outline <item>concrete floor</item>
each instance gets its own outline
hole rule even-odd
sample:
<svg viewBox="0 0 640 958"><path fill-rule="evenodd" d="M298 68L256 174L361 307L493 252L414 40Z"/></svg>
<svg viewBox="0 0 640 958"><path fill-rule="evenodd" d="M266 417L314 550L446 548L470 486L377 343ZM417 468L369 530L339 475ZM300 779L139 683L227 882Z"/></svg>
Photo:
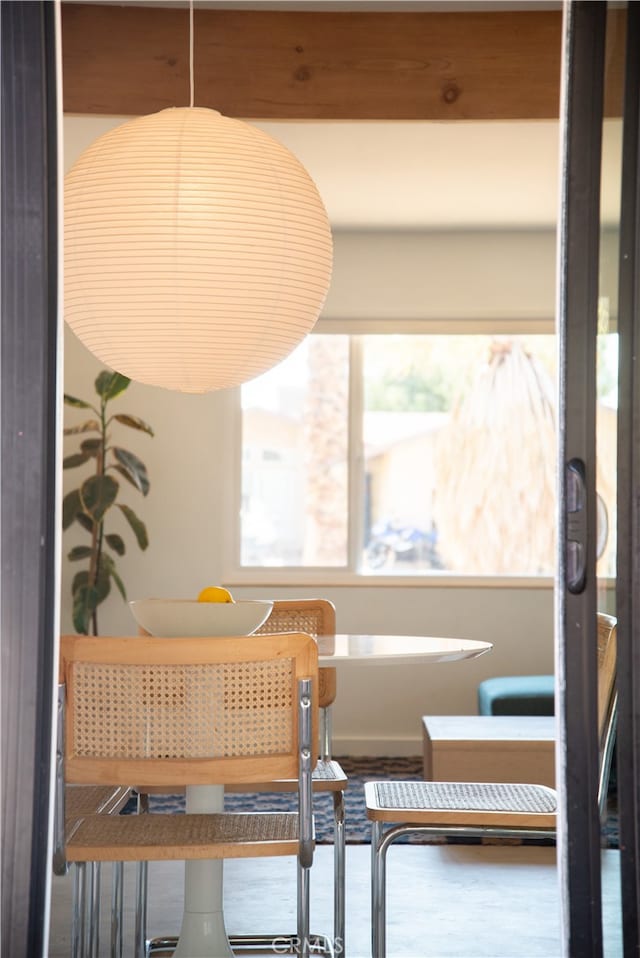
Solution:
<svg viewBox="0 0 640 958"><path fill-rule="evenodd" d="M389 878L387 947L389 958L560 958L559 905L554 849L535 847L424 846L404 845L390 849L388 865ZM293 933L295 929L295 871L290 859L260 859L225 862L225 910L229 934L248 934L254 932ZM369 846L351 845L347 847L347 929L346 954L351 958L370 958ZM182 863L158 863L150 866L149 935L178 934L180 921L183 867ZM317 847L312 880L312 933L332 934L332 846ZM619 908L618 853L609 851L603 857L605 952L607 958L622 956ZM67 958L69 951L69 921L71 909L71 878L53 878L52 915L49 958ZM108 955L107 927L109 866L104 867L104 924L101 954ZM126 865L126 899L133 899L133 870ZM127 914L125 956L131 956L131 913Z"/></svg>

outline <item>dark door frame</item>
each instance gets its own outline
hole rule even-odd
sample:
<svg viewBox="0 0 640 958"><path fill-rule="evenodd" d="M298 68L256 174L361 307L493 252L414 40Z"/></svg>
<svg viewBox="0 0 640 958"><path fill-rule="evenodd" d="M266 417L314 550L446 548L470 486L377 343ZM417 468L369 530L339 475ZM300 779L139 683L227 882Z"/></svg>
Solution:
<svg viewBox="0 0 640 958"><path fill-rule="evenodd" d="M618 534L616 610L618 618L618 677L619 711L617 749L618 757L617 776L620 825L622 922L625 957L640 955L640 369L639 365L640 335L640 5L635 1L627 6L627 50L624 113L618 326L619 338L618 503L624 504L625 511L619 510Z"/></svg>
<svg viewBox="0 0 640 958"><path fill-rule="evenodd" d="M45 955L50 880L49 819L51 786L53 681L56 656L57 569L59 548L56 497L59 470L56 458L58 438L58 289L55 4L48 2L20 2L2 3L2 328L1 338L2 484L1 524L2 596L2 954L13 957Z"/></svg>

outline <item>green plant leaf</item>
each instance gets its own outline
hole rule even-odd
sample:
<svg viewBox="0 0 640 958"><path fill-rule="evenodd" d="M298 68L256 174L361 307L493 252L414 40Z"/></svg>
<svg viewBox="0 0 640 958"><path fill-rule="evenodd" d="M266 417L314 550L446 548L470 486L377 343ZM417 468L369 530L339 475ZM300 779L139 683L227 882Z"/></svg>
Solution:
<svg viewBox="0 0 640 958"><path fill-rule="evenodd" d="M63 433L65 436L78 434L91 431L100 432L100 423L96 420L89 420L79 425L64 428Z"/></svg>
<svg viewBox="0 0 640 958"><path fill-rule="evenodd" d="M145 550L148 545L148 538L146 528L144 524L136 515L131 508L123 504L117 504L120 509L127 520L130 526L133 531L139 546L141 550Z"/></svg>
<svg viewBox="0 0 640 958"><path fill-rule="evenodd" d="M64 458L63 461L63 469L73 468L84 464L89 460L90 456L83 453L76 453Z"/></svg>
<svg viewBox="0 0 640 958"><path fill-rule="evenodd" d="M81 447L82 453L84 453L87 458L96 457L102 444L102 440L98 438L94 439L90 439L82 440Z"/></svg>
<svg viewBox="0 0 640 958"><path fill-rule="evenodd" d="M115 468L123 475L145 496L148 494L150 485L145 464L136 456L132 453L119 447L112 447L112 453L120 465Z"/></svg>
<svg viewBox="0 0 640 958"><path fill-rule="evenodd" d="M76 561L87 558L90 558L92 554L92 550L91 546L76 546L69 551L67 558L71 561Z"/></svg>
<svg viewBox="0 0 640 958"><path fill-rule="evenodd" d="M138 484L133 478L129 472L121 465L118 464L111 467L112 468L121 475L139 491L141 490Z"/></svg>
<svg viewBox="0 0 640 958"><path fill-rule="evenodd" d="M73 579L71 589L72 595L75 595L76 591L80 588L88 585L88 579L89 575L88 570L83 570L76 573Z"/></svg>
<svg viewBox="0 0 640 958"><path fill-rule="evenodd" d="M123 583L116 571L115 563L111 556L103 553L101 557L99 572L99 580L101 584L103 579L112 578L116 584L124 600L126 601L126 591Z"/></svg>
<svg viewBox="0 0 640 958"><path fill-rule="evenodd" d="M99 601L97 590L89 587L85 584L78 587L73 594L73 623L77 632L83 634L88 634L93 611L97 608Z"/></svg>
<svg viewBox="0 0 640 958"><path fill-rule="evenodd" d="M79 511L75 518L78 523L87 531L92 534L93 532L95 523L85 512Z"/></svg>
<svg viewBox="0 0 640 958"><path fill-rule="evenodd" d="M65 393L64 396L64 403L78 408L93 408L90 403L84 401L78 398Z"/></svg>
<svg viewBox="0 0 640 958"><path fill-rule="evenodd" d="M95 388L97 393L101 396L104 401L109 401L127 389L131 380L117 372L112 372L105 370L98 375L95 381Z"/></svg>
<svg viewBox="0 0 640 958"><path fill-rule="evenodd" d="M110 579L108 574L103 571L99 574L95 587L88 586L88 572L81 572L74 577L72 589L73 601L73 623L77 631L83 634L88 634L92 615L95 609L106 599L110 592Z"/></svg>
<svg viewBox="0 0 640 958"><path fill-rule="evenodd" d="M111 575L124 601L126 601L127 597L125 588L124 584L119 576L113 568Z"/></svg>
<svg viewBox="0 0 640 958"><path fill-rule="evenodd" d="M91 476L81 485L80 494L84 511L96 522L100 522L109 508L113 505L119 490L119 483L111 476L106 475L102 476Z"/></svg>
<svg viewBox="0 0 640 958"><path fill-rule="evenodd" d="M95 584L98 596L98 605L106 599L110 592L111 587L110 582L110 571L106 568L104 563L101 560L101 562ZM111 557L105 557L103 554L102 559L107 558L112 563Z"/></svg>
<svg viewBox="0 0 640 958"><path fill-rule="evenodd" d="M122 580L116 571L116 565L111 556L103 552L100 558L100 567L98 573L99 584L102 585L104 579L109 583L108 592L111 587L109 580L111 578L115 583L122 598L126 600L127 594Z"/></svg>
<svg viewBox="0 0 640 958"><path fill-rule="evenodd" d="M62 525L64 531L79 517L77 516L82 513L82 505L79 490L76 489L68 493L64 498L62 504Z"/></svg>
<svg viewBox="0 0 640 958"><path fill-rule="evenodd" d="M105 536L105 541L113 551L120 556L124 555L126 550L124 541L118 534L109 534Z"/></svg>
<svg viewBox="0 0 640 958"><path fill-rule="evenodd" d="M113 419L132 428L145 432L153 437L154 435L153 429L143 420L137 417L132 416L128 414L115 414Z"/></svg>

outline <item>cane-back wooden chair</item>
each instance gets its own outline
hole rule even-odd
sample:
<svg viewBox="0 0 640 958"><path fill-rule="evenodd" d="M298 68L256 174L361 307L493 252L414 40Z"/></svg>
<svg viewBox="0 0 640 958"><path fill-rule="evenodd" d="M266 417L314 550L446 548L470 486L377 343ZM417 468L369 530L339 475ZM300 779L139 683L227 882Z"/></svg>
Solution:
<svg viewBox="0 0 640 958"><path fill-rule="evenodd" d="M137 784L172 791L176 785L222 785L290 777L298 783L298 806L292 813L93 815L83 817L65 841L65 861L76 864L81 886L87 862L215 859L290 855L297 857L298 891L298 937L309 954L309 874L314 847L311 772L317 758L317 646L307 634L296 633L272 637L183 638L62 636L60 656L65 688L64 774L68 784ZM87 933L76 935L73 954L86 955ZM74 915L80 909L75 898Z"/></svg>
<svg viewBox="0 0 640 958"><path fill-rule="evenodd" d="M375 958L386 958L386 855L389 847L400 836L411 833L421 833L441 837L541 839L556 839L557 794L555 790L542 785L518 784L387 781L365 783L366 814L372 823L372 888L372 952ZM601 820L605 817L610 768L614 742L617 705L615 678L616 666L616 619L604 614L598 614L598 720L600 757L598 798ZM384 825L392 826L384 832Z"/></svg>
<svg viewBox="0 0 640 958"><path fill-rule="evenodd" d="M331 792L333 806L334 836L334 885L333 906L334 918L333 941L323 934L312 934L315 954L332 954L336 948L340 948L344 957L345 939L345 896L346 876L345 869L346 849L344 792L348 783L347 777L339 763L331 758L331 706L335 700L337 688L335 668L322 666L319 670L320 744L320 757L313 770L312 785L314 794ZM274 600L272 610L266 621L254 634L258 635L303 632L312 636L336 634L336 608L328 599ZM226 785L225 792L295 792L298 783L294 779L243 784ZM293 935L253 934L245 936L235 935L231 937L232 946L239 948L263 946L270 949L276 939L280 948L286 939L293 940ZM175 946L176 939L170 935L150 939L146 945L150 954L160 953ZM142 923L146 928L146 876L143 870L138 879L138 909L142 916ZM141 812L148 811L148 798L142 793L139 799Z"/></svg>

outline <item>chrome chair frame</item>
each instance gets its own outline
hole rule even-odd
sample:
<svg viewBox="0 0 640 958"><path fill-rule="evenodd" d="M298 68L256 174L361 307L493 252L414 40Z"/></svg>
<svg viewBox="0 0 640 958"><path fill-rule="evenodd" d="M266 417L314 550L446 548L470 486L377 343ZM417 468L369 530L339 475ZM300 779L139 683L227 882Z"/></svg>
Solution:
<svg viewBox="0 0 640 958"><path fill-rule="evenodd" d="M386 899L387 853L390 846L400 837L411 834L421 834L442 837L489 839L517 838L526 841L541 839L556 840L556 826L539 828L514 825L442 825L405 821L393 824L385 830L385 820L373 818L379 807L371 795L372 782L365 785L367 796L367 813L371 821L371 926L373 958L386 958ZM615 687L615 663L610 688L604 687L598 692L606 697L606 701L599 702L600 738L600 758L598 782L598 805L601 824L606 820L607 795L614 747L617 716L617 693ZM598 649L600 667L611 647L615 650L615 618L598 613L598 629L609 633L603 649ZM474 784L487 791L502 786L489 783L440 783L436 782L423 785L441 786ZM538 785L514 786L532 791L538 789L555 796L554 790ZM423 812L437 811L435 807L424 805ZM405 818L410 819L412 810L408 810ZM447 812L452 810L443 806L440 810ZM401 782L388 784L405 785ZM416 808L418 815L422 809Z"/></svg>
<svg viewBox="0 0 640 958"><path fill-rule="evenodd" d="M390 846L400 837L410 834L424 834L436 837L477 838L511 838L516 837L526 840L555 838L555 829L518 829L482 827L450 826L446 827L419 825L404 823L392 826L385 831L383 821L372 821L371 836L371 904L372 926L372 955L376 958L386 958L386 893L387 853Z"/></svg>
<svg viewBox="0 0 640 958"><path fill-rule="evenodd" d="M340 950L342 958L346 955L345 929L346 865L346 839L344 789L332 791L334 834L334 886L333 907L334 925L332 942L325 936L315 936L322 954L332 955L335 948ZM275 600L271 614L255 634L260 634L277 632L299 628L316 637L318 632L296 621L296 616L302 614L313 615L313 611L322 608L321 617L325 620L329 617L332 628L330 631L335 632L335 607L328 599ZM332 763L332 713L331 704L320 706L320 752L319 765ZM269 942L265 936L258 936L258 940L263 943ZM279 617L284 624L273 627L274 620L278 622ZM287 624L287 609L292 618L291 624ZM321 681L323 672L334 672L320 668Z"/></svg>
<svg viewBox="0 0 640 958"><path fill-rule="evenodd" d="M57 719L55 785L52 870L57 877L68 874L69 867L65 853L66 840L74 830L80 815L93 814L118 814L131 796L131 789L125 786L99 787L66 785L64 775L64 747L65 685L59 682L57 696ZM92 958L98 958L100 947L100 917L101 869L99 861L74 873L74 899L80 902L79 907L73 909L71 936L71 949L74 956L84 952ZM114 868L112 874L110 948L111 958L122 958L123 950L123 870ZM76 794L83 800L79 804L75 800Z"/></svg>

